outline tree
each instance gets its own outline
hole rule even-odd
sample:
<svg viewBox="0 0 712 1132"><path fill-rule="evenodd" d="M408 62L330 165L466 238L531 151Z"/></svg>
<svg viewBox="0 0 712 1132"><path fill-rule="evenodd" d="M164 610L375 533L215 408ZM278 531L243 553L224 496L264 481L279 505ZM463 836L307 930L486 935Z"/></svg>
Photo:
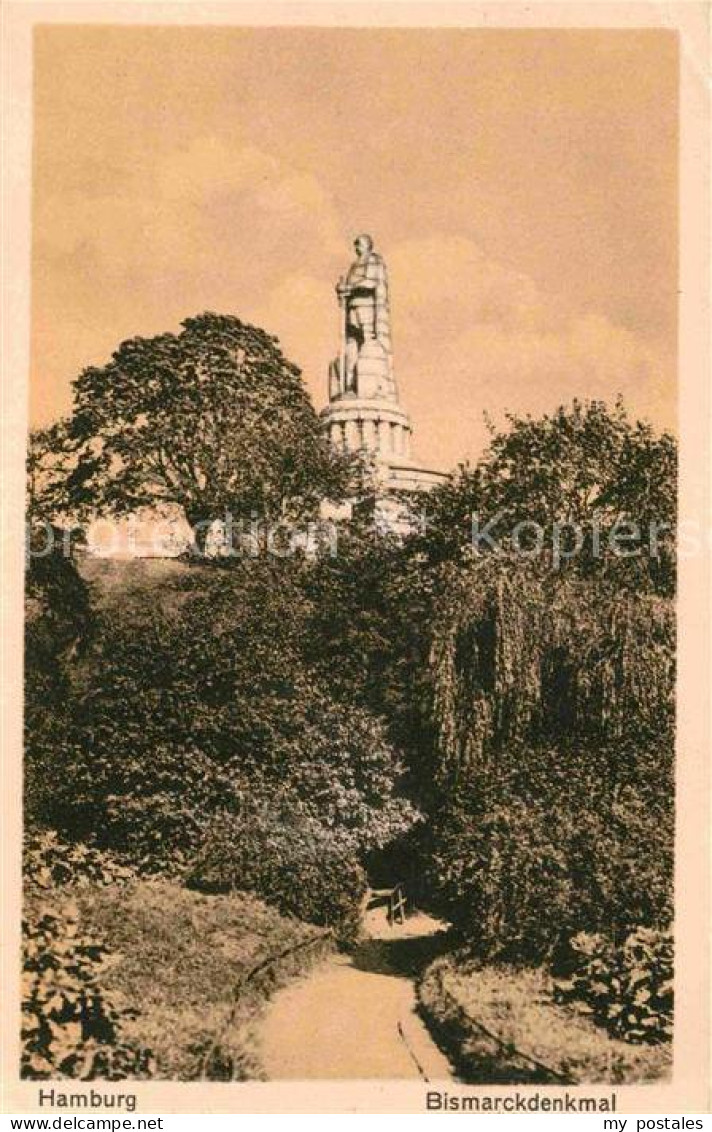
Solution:
<svg viewBox="0 0 712 1132"><path fill-rule="evenodd" d="M473 518L480 533L487 532L496 549L512 550L515 529L515 550L531 551L540 536L544 554L560 568L586 575L609 575L622 582L668 594L674 591L677 454L676 442L669 433L657 434L648 423L631 421L620 401L612 409L602 402L574 402L540 418L508 416L509 430L493 434L489 449L475 466L462 466L452 481L430 494L428 530L419 543L431 561L461 560L473 543ZM476 548L484 553L492 549L486 537L480 537Z"/></svg>
<svg viewBox="0 0 712 1132"><path fill-rule="evenodd" d="M442 586L441 569L430 569L410 541L385 534L355 519L339 536L339 555L320 557L305 574L304 585L311 602L304 632L304 649L312 667L328 685L331 694L345 705L358 704L381 720L391 743L405 755L408 768L407 790L422 805L432 789L432 741L430 682L428 660L434 601Z"/></svg>
<svg viewBox="0 0 712 1132"><path fill-rule="evenodd" d="M465 566L448 566L451 588L436 602L430 659L435 731L431 775L441 790L414 852L424 861L425 894L483 953L536 962L577 931L604 931L615 939L641 924L666 928L671 916L675 797L675 607L671 600L649 592L625 592L604 579L545 574L535 562L489 554Z"/></svg>
<svg viewBox="0 0 712 1132"><path fill-rule="evenodd" d="M107 365L85 369L74 383L75 406L66 437L75 462L66 482L69 506L76 510L121 514L143 507L170 504L180 506L194 531L198 547L202 549L210 523L228 513L239 520L255 518L269 524L300 521L315 516L321 499L340 500L348 489L352 464L336 452L323 434L297 368L283 356L275 337L232 316L207 313L185 320L180 334L167 333L151 338L135 338L121 344Z"/></svg>
<svg viewBox="0 0 712 1132"><path fill-rule="evenodd" d="M57 735L68 727L67 710L70 700L72 668L91 638L93 619L88 588L78 571L73 558L65 553L62 541L53 537L51 544L44 540L45 532L41 532L42 544L38 552L29 554L25 579L24 723L25 731L24 815L27 827L41 818L53 789L44 767L44 754L54 752ZM39 525L36 520L27 532L30 543ZM48 526L47 530L52 537L54 531Z"/></svg>
<svg viewBox="0 0 712 1132"><path fill-rule="evenodd" d="M66 491L67 478L71 469L69 451L67 443L67 420L62 420L50 426L31 430L28 439L26 458L26 520L29 531L39 535L39 528L49 530L63 518L67 500Z"/></svg>

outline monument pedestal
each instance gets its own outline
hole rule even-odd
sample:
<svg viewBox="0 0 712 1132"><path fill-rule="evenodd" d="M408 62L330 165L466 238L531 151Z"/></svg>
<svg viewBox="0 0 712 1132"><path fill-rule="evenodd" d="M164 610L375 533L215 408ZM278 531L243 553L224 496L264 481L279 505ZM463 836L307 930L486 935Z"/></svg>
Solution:
<svg viewBox="0 0 712 1132"><path fill-rule="evenodd" d="M342 394L323 409L320 416L328 436L335 448L348 452L362 452L374 461L377 487L385 493L400 491L416 492L429 490L449 479L448 475L438 470L425 467L413 457L411 445L412 427L408 413L396 402L381 399L363 398L353 394Z"/></svg>
<svg viewBox="0 0 712 1132"><path fill-rule="evenodd" d="M397 403L381 399L372 399L346 393L331 402L320 414L330 440L338 450L353 452L361 450L373 454L375 459L401 461L409 459L412 428L408 416Z"/></svg>

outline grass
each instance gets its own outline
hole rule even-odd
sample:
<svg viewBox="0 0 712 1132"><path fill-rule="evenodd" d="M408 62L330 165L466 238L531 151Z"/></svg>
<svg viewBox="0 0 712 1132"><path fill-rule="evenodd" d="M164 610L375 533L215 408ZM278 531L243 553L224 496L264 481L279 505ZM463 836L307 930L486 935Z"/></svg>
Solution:
<svg viewBox="0 0 712 1132"><path fill-rule="evenodd" d="M120 604L122 608L135 602L146 604L146 600L163 606L172 605L185 582L194 571L207 570L211 567L195 562L176 558L111 558L87 553L78 557L77 566L84 581L90 586L93 604L103 612Z"/></svg>
<svg viewBox="0 0 712 1132"><path fill-rule="evenodd" d="M570 1008L557 1005L551 997L551 979L542 968L515 968L503 965L484 966L455 954L436 960L427 970L418 987L420 1008L431 1028L453 1060L459 1075L466 1083L497 1084L531 1083L628 1084L658 1081L670 1075L672 1058L672 1045L635 1045L611 1038L605 1031Z"/></svg>
<svg viewBox="0 0 712 1132"><path fill-rule="evenodd" d="M246 1079L259 1076L259 1059L254 1040L254 1023L272 990L314 963L330 945L329 941L304 949L278 963L241 991L234 1013L235 989L247 972L267 958L323 935L319 929L282 915L255 898L241 893L214 896L197 893L167 881L139 880L124 886L84 886L62 893L78 903L83 929L107 945L114 957L103 981L121 1005L137 1010L136 1017L124 1023L123 1036L152 1050L157 1064L156 1077L174 1080L217 1079Z"/></svg>

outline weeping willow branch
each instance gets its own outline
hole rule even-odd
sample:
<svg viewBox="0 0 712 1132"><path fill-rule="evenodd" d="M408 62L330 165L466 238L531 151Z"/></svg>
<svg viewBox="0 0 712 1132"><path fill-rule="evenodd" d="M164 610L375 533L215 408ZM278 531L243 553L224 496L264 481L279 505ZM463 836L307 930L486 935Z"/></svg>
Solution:
<svg viewBox="0 0 712 1132"><path fill-rule="evenodd" d="M616 593L597 582L561 581L538 573L532 563L491 558L479 560L453 576L436 616L430 658L434 692L433 711L439 738L439 780L465 783L475 775L484 787L496 772L498 752L515 743L588 739L612 742L633 735L659 734L672 728L674 712L674 604L669 600L648 594Z"/></svg>

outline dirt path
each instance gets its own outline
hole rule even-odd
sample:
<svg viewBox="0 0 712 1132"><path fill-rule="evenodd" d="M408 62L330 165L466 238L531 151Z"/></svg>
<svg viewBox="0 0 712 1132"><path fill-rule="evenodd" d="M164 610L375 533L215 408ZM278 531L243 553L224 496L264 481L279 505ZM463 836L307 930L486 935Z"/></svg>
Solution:
<svg viewBox="0 0 712 1132"><path fill-rule="evenodd" d="M436 953L442 938L442 923L422 914L410 918L405 925L389 927L383 909L376 909L366 913L366 937L351 955L339 955L324 962L301 980L276 994L260 1027L261 1061L268 1079L333 1079L414 1078L422 1080L452 1080L452 1070L415 1011L414 975Z"/></svg>

